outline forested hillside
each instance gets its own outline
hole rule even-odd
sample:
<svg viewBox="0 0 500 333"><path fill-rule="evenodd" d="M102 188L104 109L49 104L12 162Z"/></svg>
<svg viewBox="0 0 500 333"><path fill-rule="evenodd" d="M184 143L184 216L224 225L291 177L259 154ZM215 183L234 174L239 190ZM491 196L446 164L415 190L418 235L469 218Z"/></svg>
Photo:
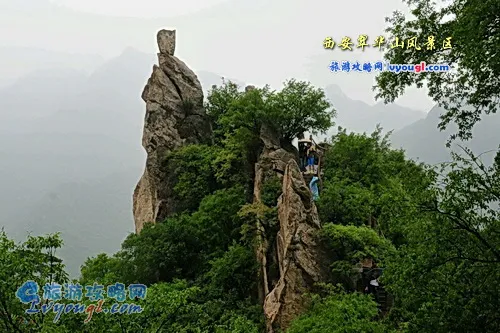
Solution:
<svg viewBox="0 0 500 333"><path fill-rule="evenodd" d="M301 172L299 151L291 142L307 133L324 134L335 122L335 112L324 91L304 82L291 79L278 92L266 87L239 87L228 80L209 90L205 105L198 78L174 55L175 32L163 30L157 35L161 53L143 94L147 109L143 143L148 155L148 165L134 198L137 233L129 235L114 255L102 254L85 260L79 280L70 280L58 252L64 246L60 235L33 236L18 245L4 232L0 233L0 324L4 332L226 332L247 333L414 332L418 333L500 332L500 153L497 142L488 166L464 145L447 163L428 165L410 160L402 150L395 150L381 127L370 134L356 134L343 129L320 145L319 199L312 195L308 185L311 174ZM413 22L396 13L389 22L391 35L409 36L413 33L451 35L460 46L444 53L430 50L393 49L387 53L387 60L394 63L447 62L460 65L460 70L448 73L398 74L384 72L377 79L378 96L392 102L407 86L428 84L431 96L445 107L440 126L453 125L457 130L448 136L450 144L459 137L466 144L486 113L495 118L500 94L500 60L488 51L498 37L499 1L457 1L439 10L427 1L414 1ZM131 303L139 313L109 311L112 304ZM126 286L145 284L148 293L134 299ZM26 313L30 305L38 305L36 291L48 312ZM73 291L59 296L56 288L43 288L54 281ZM79 300L87 306L86 311L67 304ZM100 284L103 288L101 308L97 291ZM81 294L74 291L95 284ZM98 224L86 231L97 232ZM443 23L442 17L452 17Z"/></svg>

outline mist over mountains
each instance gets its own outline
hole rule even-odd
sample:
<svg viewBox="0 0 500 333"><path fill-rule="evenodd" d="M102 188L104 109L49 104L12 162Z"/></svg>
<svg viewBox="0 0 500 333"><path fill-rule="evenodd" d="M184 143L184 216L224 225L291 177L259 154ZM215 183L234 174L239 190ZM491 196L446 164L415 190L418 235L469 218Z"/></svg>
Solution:
<svg viewBox="0 0 500 333"><path fill-rule="evenodd" d="M407 156L413 159L432 164L446 162L451 160L450 150L446 148L447 141L452 134L457 133L458 129L456 125L452 123L447 126L446 130L442 131L437 130L437 127L440 122L440 116L446 111L436 105L430 111L425 118L417 121L393 133L391 137L391 141L394 148L403 148L406 152ZM466 142L456 140L452 145L451 150L459 153L464 153L459 146L470 148L477 155L484 154L481 158L485 164L491 163L494 157L491 151L499 148L498 143L500 140L500 117L496 114L482 115L482 120L475 125L472 132L474 137Z"/></svg>
<svg viewBox="0 0 500 333"><path fill-rule="evenodd" d="M134 230L132 214L132 193L144 167L145 153L141 145L143 121L145 106L140 95L155 63L155 56L129 48L120 55L108 61L92 56L76 56L74 60L61 61L56 68L45 63L0 89L0 185L0 224L16 239L23 239L28 231L37 234L61 231L66 244L61 253L71 273L75 275L86 257L102 252L114 252L128 233ZM433 163L447 158L444 146L447 134L437 131L438 113L434 108L429 114L399 106L379 104L373 106L351 99L336 85L328 85L324 90L338 112L336 124L356 132L372 132L378 123L386 130L396 130L393 136L394 145L406 148L410 156ZM498 123L483 122L474 139L474 150L494 149L490 143L499 141ZM206 71L197 71L205 93L215 84L221 84L221 75ZM70 59L73 55L59 54L60 59ZM225 76L242 87L245 83Z"/></svg>
<svg viewBox="0 0 500 333"><path fill-rule="evenodd" d="M81 263L89 255L118 248L124 237L133 230L131 199L134 186L143 168L144 152L141 145L143 106L140 96L151 69L154 57L127 48L120 56L101 65L89 75L70 69L54 71L44 70L25 76L12 85L0 90L0 182L3 186L0 196L0 218L7 231L20 239L29 231L36 233L45 233L61 231L67 244L62 253L71 272L77 272Z"/></svg>
<svg viewBox="0 0 500 333"><path fill-rule="evenodd" d="M350 99L342 90L338 85L330 85L325 88L325 93L331 102L334 108L338 111L336 120L336 124L351 131L361 133L365 132L369 133L373 132L379 123L385 131L398 130L418 120L425 118L426 114L423 112L403 107L396 104L390 104L386 105L381 102L371 106L364 102Z"/></svg>
<svg viewBox="0 0 500 333"><path fill-rule="evenodd" d="M98 55L88 54L71 54L31 47L26 47L0 46L0 63L3 63L0 79L0 89L10 84L22 75L26 80L27 78L23 76L37 75L38 71L46 73L42 77L62 75L67 71L72 71L87 75L104 62L104 58ZM50 82L45 83L50 85Z"/></svg>

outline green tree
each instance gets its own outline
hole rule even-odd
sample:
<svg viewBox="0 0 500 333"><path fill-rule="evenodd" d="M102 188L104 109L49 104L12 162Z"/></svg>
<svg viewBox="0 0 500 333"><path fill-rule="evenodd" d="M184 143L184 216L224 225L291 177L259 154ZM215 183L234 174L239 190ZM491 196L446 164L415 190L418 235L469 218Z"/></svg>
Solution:
<svg viewBox="0 0 500 333"><path fill-rule="evenodd" d="M394 228L389 228L389 224L397 219L415 194L419 194L428 188L432 180L428 178L424 167L406 159L403 151L391 150L387 135L382 136L380 127L370 135L352 133L348 134L342 129L333 139L325 154L324 165L323 190L317 206L323 223L330 222L339 224L368 225L379 227L387 237L394 241L399 237Z"/></svg>
<svg viewBox="0 0 500 333"><path fill-rule="evenodd" d="M124 283L140 283L151 284L157 282L169 282L176 278L185 278L192 279L201 268L203 263L202 261L203 245L199 231L190 216L182 215L167 219L164 223L152 224L147 224L140 234L132 234L122 243L122 248L116 255L122 262L121 278Z"/></svg>
<svg viewBox="0 0 500 333"><path fill-rule="evenodd" d="M334 292L325 297L320 297L316 295L313 297L311 309L305 314L294 320L290 328L287 332L292 333L356 333L360 332L375 333L390 332L390 330L381 323L376 320L378 310L375 302L368 296L357 293L352 293L348 294L336 289Z"/></svg>
<svg viewBox="0 0 500 333"><path fill-rule="evenodd" d="M102 253L94 257L88 258L81 267L81 275L79 282L83 285L87 285L96 282L105 285L112 284L123 279L123 275L121 270L124 265L124 262L115 256L112 256ZM122 281L126 283L130 281Z"/></svg>
<svg viewBox="0 0 500 333"><path fill-rule="evenodd" d="M239 128L244 127L250 130L255 135L259 134L263 121L278 132L283 140L290 142L300 134L309 131L314 132L318 131L323 133L333 125L332 120L335 114L322 89L314 88L310 83L292 79L285 82L282 91L271 91L269 87L252 89L247 92L239 92L237 86L231 82L225 83L220 87L216 87L210 91L206 108L215 125L216 136L221 138Z"/></svg>
<svg viewBox="0 0 500 333"><path fill-rule="evenodd" d="M255 278L257 275L257 265L253 251L249 248L237 244L230 247L228 251L224 253L221 257L211 261L211 269L204 277L208 291L218 297L230 298L233 300L243 300L249 297L255 296L256 284Z"/></svg>
<svg viewBox="0 0 500 333"><path fill-rule="evenodd" d="M316 134L319 132L324 133L333 126L332 120L335 115L335 111L327 99L323 90L313 87L310 83L293 79L284 83L284 88L280 91L273 94L269 97L269 111L264 114L264 119L276 129L285 141L290 142L301 134L307 131L311 131Z"/></svg>
<svg viewBox="0 0 500 333"><path fill-rule="evenodd" d="M320 238L325 248L328 252L328 256L334 277L336 283L342 283L347 290L355 291L357 286L357 282L361 277L356 266L364 259L372 259L377 263L379 267L383 267L386 260L395 254L395 250L391 242L377 234L376 231L365 226L360 227L351 225L347 226L337 225L330 223L324 226L320 233Z"/></svg>
<svg viewBox="0 0 500 333"><path fill-rule="evenodd" d="M214 161L217 155L217 148L204 145L188 145L172 152L166 157L162 166L171 180L169 183L173 185L173 194L180 203L179 211L186 211L191 212L195 211L203 198L221 187L217 181Z"/></svg>
<svg viewBox="0 0 500 333"><path fill-rule="evenodd" d="M30 305L23 304L16 296L16 290L28 280L35 281L38 285L42 304L48 303L42 299L43 285L54 282L61 284L68 281L68 277L61 259L56 256L56 252L63 244L59 234L34 237L30 235L24 243L17 243L8 238L7 234L2 229L0 236L0 316L5 332L60 332L60 328L52 322L55 315L51 312L45 315L41 313L28 315L24 312Z"/></svg>
<svg viewBox="0 0 500 333"><path fill-rule="evenodd" d="M259 136L262 123L262 115L266 109L266 102L270 93L269 88L255 89L245 93L238 90L238 86L228 81L223 86L212 89L207 98L206 110L213 123L215 143L220 148L214 161L216 176L219 181L227 186L242 184L246 186L249 198L251 193L254 168L254 165L258 158L259 150L261 144Z"/></svg>
<svg viewBox="0 0 500 333"><path fill-rule="evenodd" d="M119 260L116 265L123 281L127 283L142 283L149 284L159 282L170 282L174 279L185 279L192 281L206 272L209 268L209 261L223 254L233 243L241 238L242 221L238 216L238 212L245 202L244 194L242 187L236 187L219 190L203 198L197 211L191 214L185 214L174 216L161 223L146 225L140 234L132 234L123 242L121 251L118 252L116 256ZM84 267L83 272L90 271L90 268ZM96 270L95 265L91 270Z"/></svg>
<svg viewBox="0 0 500 333"><path fill-rule="evenodd" d="M435 101L444 104L446 111L439 126L442 130L453 120L459 127L459 131L452 138L470 139L473 125L481 119L481 115L497 111L500 94L500 62L498 42L500 38L499 22L500 4L497 0L474 0L470 1L456 0L438 3L434 1L418 0L404 0L411 8L412 18L407 18L400 12L395 12L392 18L388 19L390 27L386 30L390 35L389 40L418 37L421 50L407 46L392 48L385 54L385 59L391 63L397 64L425 62L431 64L445 63L453 66L453 70L445 73L435 72L425 72L417 75L409 72L394 73L388 72L381 73L377 78L377 98L382 98L387 102L392 102L404 93L405 88L414 84L420 88L426 83L429 90L429 94ZM424 44L432 35L435 39L435 49L430 49ZM447 37L451 38L452 48L443 50L443 42ZM466 103L468 108L462 108Z"/></svg>
<svg viewBox="0 0 500 333"><path fill-rule="evenodd" d="M199 210L192 215L193 222L201 236L201 240L204 248L203 253L207 254L207 258L212 259L221 255L235 242L239 241L241 237L241 230L243 222L238 213L241 208L246 202L243 189L240 185L236 187L227 188L217 191L212 195L205 197L200 205Z"/></svg>
<svg viewBox="0 0 500 333"><path fill-rule="evenodd" d="M443 176L435 172L436 182L431 196L427 192L415 202L413 211L409 211L400 228L405 235L406 245L401 247L398 255L390 258L383 279L389 289L396 297L396 306L391 315L396 322L406 323L410 332L498 332L500 328L500 318L498 313L500 289L498 282L500 278L500 214L498 209L500 202L500 158L498 153L494 165L490 167L484 166L477 157L466 150L467 158L455 154L454 162L446 165Z"/></svg>
<svg viewBox="0 0 500 333"><path fill-rule="evenodd" d="M199 293L199 288L195 287L189 287L185 281L176 281L172 283L164 283L154 284L149 287L147 291L147 296L145 300L125 301L140 306L143 310L139 313L128 314L126 313L94 313L91 320L86 323L83 323L88 316L88 313L80 314L66 314L61 319L61 324L64 325L64 332L83 332L87 333L103 331L121 333L125 332L130 333L169 332L167 333L182 332L189 332L189 328L193 328L194 318L204 315L201 308L193 301ZM110 308L116 301L110 298L105 298L102 308ZM190 313L191 320L186 320L185 313ZM96 303L86 301L86 304Z"/></svg>
<svg viewBox="0 0 500 333"><path fill-rule="evenodd" d="M213 88L207 97L206 110L213 123L215 142L221 149L215 160L217 178L221 181L232 184L247 184L250 199L252 190L254 166L258 158L261 146L260 133L263 124L277 133L284 144L290 144L294 138L306 131L317 132L324 132L332 126L332 119L335 113L330 109L330 105L323 91L312 87L309 83L291 80L286 82L284 88L280 91L271 91L269 87L257 88L244 92L238 90L238 86L230 82L223 82L222 86Z"/></svg>

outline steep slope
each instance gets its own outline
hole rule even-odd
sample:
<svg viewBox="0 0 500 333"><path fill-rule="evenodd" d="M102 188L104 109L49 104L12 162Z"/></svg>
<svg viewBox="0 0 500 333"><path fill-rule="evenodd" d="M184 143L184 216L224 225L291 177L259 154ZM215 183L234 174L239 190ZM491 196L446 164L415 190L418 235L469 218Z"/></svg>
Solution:
<svg viewBox="0 0 500 333"><path fill-rule="evenodd" d="M17 85L3 89L0 93L2 97L0 104L13 106L1 109L0 136L0 180L2 187L0 194L0 225L20 239L29 231L46 233L61 230L68 248L64 253L64 257L69 264L72 273L77 274L79 266L86 257L104 251L114 252L132 227L132 203L130 198L143 166L145 156L140 143L143 116L141 110L140 91L147 79L147 72L151 69L152 56L132 50L127 51L100 67L90 77L73 71L40 71L19 81ZM84 228L99 225L98 232L92 231L82 239ZM58 200L48 200L51 194L57 195ZM38 111L42 117L33 117Z"/></svg>
<svg viewBox="0 0 500 333"><path fill-rule="evenodd" d="M35 233L62 230L67 247L73 250L63 253L73 274L77 274L81 259L102 251L114 251L126 236L133 224L131 194L144 166L145 153L140 143L144 121L143 104L140 95L156 57L128 48L117 57L110 59L88 76L84 73L68 69L37 71L21 79L15 84L0 90L0 182L2 186L0 193L0 225L21 240L29 229ZM86 236L84 241L79 239L83 229L97 221L102 224L105 220L109 221L104 229ZM205 88L221 82L221 76L205 71L208 83ZM99 209L98 201L108 206L109 210ZM48 200L53 194L57 195L58 200ZM118 245L111 248L107 244Z"/></svg>
<svg viewBox="0 0 500 333"><path fill-rule="evenodd" d="M55 74L35 75L19 81L26 85L17 85L3 90L0 94L4 97L1 103L12 105L12 108L2 109L3 120L0 124L0 150L2 157L0 164L0 182L4 186L1 193L3 200L0 204L6 225L14 222L11 214L18 210L24 210L42 197L47 192L65 182L74 181L88 182L130 168L140 167L145 156L140 145L142 114L139 93L131 94L130 90L142 86L146 80L148 67L150 69L150 57L146 55L142 60L137 57L130 57L127 52L119 57L111 60L90 77L76 80L60 75L60 80L54 80ZM34 119L27 117L38 110L43 111L48 115ZM37 103L37 96L46 90L49 92L44 96L45 104ZM128 185L132 187L138 176L132 176ZM138 70L129 70L128 65ZM18 114L27 114L22 119ZM24 103L22 107L17 101Z"/></svg>

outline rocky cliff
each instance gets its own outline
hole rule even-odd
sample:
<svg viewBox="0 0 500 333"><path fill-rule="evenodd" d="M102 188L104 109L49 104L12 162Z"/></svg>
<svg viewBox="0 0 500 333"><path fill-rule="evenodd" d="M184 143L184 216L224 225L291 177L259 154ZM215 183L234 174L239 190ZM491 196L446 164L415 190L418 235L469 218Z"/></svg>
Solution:
<svg viewBox="0 0 500 333"><path fill-rule="evenodd" d="M282 182L287 163L295 158L294 153L281 148L279 139L276 134L271 129L264 125L261 129L260 138L263 144L263 148L258 161L255 165L254 192L253 203L259 205L263 205L262 195L264 184L276 177ZM258 286L259 292L259 298L262 305L266 296L277 281L277 275L269 271L269 264L273 264L277 265L277 257L274 230L265 219L258 218L256 223L257 235L257 241L256 256L260 266ZM253 86L247 86L246 91L253 89Z"/></svg>
<svg viewBox="0 0 500 333"><path fill-rule="evenodd" d="M263 126L260 136L264 146L255 170L254 195L254 203L261 204L263 184L270 179L277 176L280 180L282 185L282 193L278 200L278 230L274 230L262 220L257 219L257 240L256 257L260 264L259 285L259 292L267 321L267 331L271 333L280 330L286 331L291 321L305 310L304 293L311 291L315 282L320 282L325 280L327 276L327 269L321 265L322 254L315 240L315 234L321 227L316 207L313 202L312 196L296 162L296 153L290 149L282 147L279 140L269 128ZM278 267L277 272L272 269L273 265Z"/></svg>
<svg viewBox="0 0 500 333"><path fill-rule="evenodd" d="M264 124L261 128L260 136L262 150L255 166L253 205L260 212L257 221L257 244L255 253L261 268L259 276L259 295L267 321L267 331L271 333L279 330L286 331L291 321L305 310L304 293L310 291L315 283L324 279L327 273L320 264L321 254L313 236L320 228L318 214L307 185L296 162L297 150L289 143L283 143L275 132ZM148 154L145 171L134 192L134 213L136 232L140 232L145 222L159 222L177 211L172 180L163 164L168 153L185 145L211 142L212 131L204 109L202 88L195 74L181 61L174 56L175 46L175 31L162 30L158 33L159 65L155 65L142 95L146 105L146 112L143 137L143 145ZM281 193L278 199L279 191L275 191L270 204L268 195L263 196L264 188L273 183ZM247 92L255 88L248 85Z"/></svg>
<svg viewBox="0 0 500 333"><path fill-rule="evenodd" d="M315 282L325 281L328 272L322 265L322 253L315 239L315 234L321 227L316 207L313 202L311 194L295 160L290 160L287 165L283 179L283 192L278 201L278 218L280 226L276 242L280 277L275 287L266 297L264 304L264 310L267 320L268 332L275 332L276 328L286 331L292 321L305 310L305 305L304 293L311 291Z"/></svg>
<svg viewBox="0 0 500 333"><path fill-rule="evenodd" d="M142 143L147 153L147 159L144 173L136 186L133 197L133 209L136 233L140 231L146 222L158 222L175 212L175 205L172 194L172 187L162 169L161 165L166 154L184 145L209 142L211 137L211 128L203 106L203 91L197 76L180 60L174 56L176 44L176 30L160 30L157 35L159 65L154 65L152 74L147 83L142 94L142 98L146 103L146 111Z"/></svg>

